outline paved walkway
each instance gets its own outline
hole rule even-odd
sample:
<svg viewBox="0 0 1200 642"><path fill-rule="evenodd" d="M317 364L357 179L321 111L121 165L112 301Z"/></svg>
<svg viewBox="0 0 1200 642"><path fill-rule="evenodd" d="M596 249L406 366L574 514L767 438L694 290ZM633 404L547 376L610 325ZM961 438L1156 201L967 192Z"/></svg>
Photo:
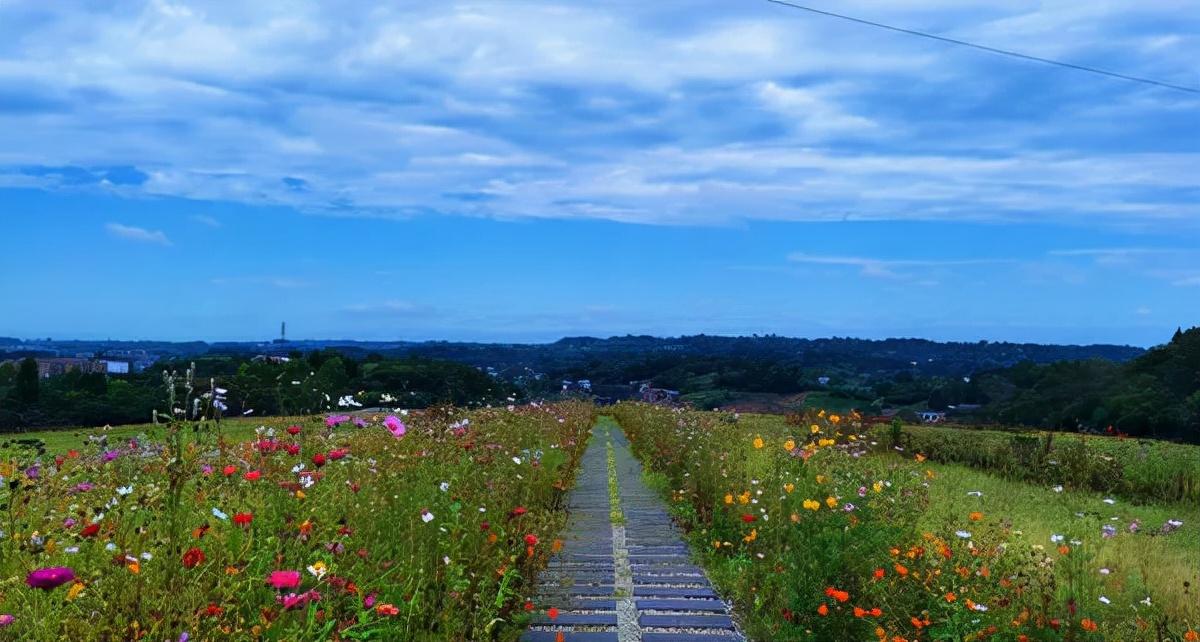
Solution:
<svg viewBox="0 0 1200 642"><path fill-rule="evenodd" d="M555 620L541 614L520 640L524 642L560 642L593 642L742 642L730 616L728 605L716 595L702 570L689 560L687 547L673 525L662 499L642 482L642 466L630 453L627 440L614 423L602 421L593 428L593 436L582 460L576 485L569 497L570 516L561 552L553 557L541 577L537 604L543 609L558 608ZM608 460L609 443L612 447L624 525L611 523Z"/></svg>

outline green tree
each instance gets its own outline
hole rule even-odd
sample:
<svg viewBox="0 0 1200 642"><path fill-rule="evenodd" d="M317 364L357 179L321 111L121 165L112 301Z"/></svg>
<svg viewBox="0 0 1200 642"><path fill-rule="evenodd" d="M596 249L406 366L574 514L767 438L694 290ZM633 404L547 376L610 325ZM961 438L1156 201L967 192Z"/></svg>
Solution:
<svg viewBox="0 0 1200 642"><path fill-rule="evenodd" d="M37 363L33 358L27 358L21 362L16 379L16 394L18 402L26 406L36 404L39 397L39 377Z"/></svg>

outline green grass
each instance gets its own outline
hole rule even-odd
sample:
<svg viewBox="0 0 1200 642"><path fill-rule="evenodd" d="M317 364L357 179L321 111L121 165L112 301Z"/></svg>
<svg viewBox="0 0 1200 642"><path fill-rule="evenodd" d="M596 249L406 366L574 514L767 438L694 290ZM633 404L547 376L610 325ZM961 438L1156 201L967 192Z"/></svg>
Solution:
<svg viewBox="0 0 1200 642"><path fill-rule="evenodd" d="M148 423L106 427L72 427L0 434L0 453L11 453L34 446L32 442L39 442L49 454L63 454L70 450L87 447L90 443L88 437L106 435L111 443L121 443L139 436L162 435L166 426ZM249 439L260 426L281 430L294 423L307 421L307 417L286 417L242 418L225 418L221 423L221 430L229 440Z"/></svg>
<svg viewBox="0 0 1200 642"><path fill-rule="evenodd" d="M1128 573L1145 578L1146 586L1167 611L1200 620L1200 591L1185 591L1185 581L1192 587L1200 587L1200 506L1185 504L1132 504L1122 501L1110 505L1103 501L1107 496L1099 493L1066 489L1059 494L1050 487L1007 479L962 465L925 462L936 474L935 482L930 485L931 502L919 519L920 528L930 531L947 531L951 525L962 524L962 517L976 511L982 512L986 520L1011 522L1012 528L1021 532L1014 541L1051 548L1051 535L1081 536L1088 541L1096 568L1108 568L1119 576ZM1138 519L1145 531L1160 528L1169 519L1183 520L1184 526L1170 536L1133 538L1125 535L1128 525ZM1095 537L1103 524L1114 524L1122 535L1109 539ZM967 494L973 491L982 491L982 498Z"/></svg>
<svg viewBox="0 0 1200 642"><path fill-rule="evenodd" d="M864 403L862 399L848 398L832 393L820 391L809 392L806 396L803 407L807 409L826 410L827 412L846 413L857 407L861 407Z"/></svg>

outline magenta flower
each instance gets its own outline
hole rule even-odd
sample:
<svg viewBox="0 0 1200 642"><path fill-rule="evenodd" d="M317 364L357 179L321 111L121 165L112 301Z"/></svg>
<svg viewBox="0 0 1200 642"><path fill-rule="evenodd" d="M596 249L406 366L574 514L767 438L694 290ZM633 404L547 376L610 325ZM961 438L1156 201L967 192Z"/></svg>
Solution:
<svg viewBox="0 0 1200 642"><path fill-rule="evenodd" d="M332 428L351 420L351 417L347 415L331 415L326 418L325 422L327 427Z"/></svg>
<svg viewBox="0 0 1200 642"><path fill-rule="evenodd" d="M398 439L403 437L406 432L406 427L402 421L397 417L393 415L389 415L384 422L385 425L394 437Z"/></svg>
<svg viewBox="0 0 1200 642"><path fill-rule="evenodd" d="M310 590L300 594L291 593L285 596L278 596L277 601L284 606L285 609L289 609L301 608L305 606L310 602L314 602L320 600L320 594L315 590Z"/></svg>
<svg viewBox="0 0 1200 642"><path fill-rule="evenodd" d="M52 589L74 580L76 576L72 568L66 567L49 567L34 570L28 574L26 581L30 587L46 590Z"/></svg>
<svg viewBox="0 0 1200 642"><path fill-rule="evenodd" d="M273 571L268 578L266 582L278 590L289 589L294 589L300 585L301 575L299 571Z"/></svg>
<svg viewBox="0 0 1200 642"><path fill-rule="evenodd" d="M15 619L14 615L8 614L2 614L0 617L0 627L4 627L12 624Z"/></svg>
<svg viewBox="0 0 1200 642"><path fill-rule="evenodd" d="M102 461L106 463L114 460L119 457L120 454L119 451L113 450L107 450L102 455Z"/></svg>

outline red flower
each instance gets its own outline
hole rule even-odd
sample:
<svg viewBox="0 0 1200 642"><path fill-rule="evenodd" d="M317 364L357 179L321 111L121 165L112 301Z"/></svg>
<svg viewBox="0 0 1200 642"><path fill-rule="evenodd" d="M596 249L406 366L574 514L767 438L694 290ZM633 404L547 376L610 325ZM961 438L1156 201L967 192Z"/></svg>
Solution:
<svg viewBox="0 0 1200 642"><path fill-rule="evenodd" d="M257 470L253 470L248 472L243 475L244 479L248 481L255 481L261 478L261 472Z"/></svg>
<svg viewBox="0 0 1200 642"><path fill-rule="evenodd" d="M318 453L313 456L312 461L315 466L320 467L324 466L326 462L326 457L323 453Z"/></svg>
<svg viewBox="0 0 1200 642"><path fill-rule="evenodd" d="M523 607L526 612L531 612L534 610L534 606L532 602L527 600L524 605Z"/></svg>
<svg viewBox="0 0 1200 642"><path fill-rule="evenodd" d="M289 455L295 455L299 454L300 450L300 446L298 444L290 443L285 445L285 448Z"/></svg>
<svg viewBox="0 0 1200 642"><path fill-rule="evenodd" d="M233 465L226 465L223 470L223 474L228 477L234 474L238 469Z"/></svg>
<svg viewBox="0 0 1200 642"><path fill-rule="evenodd" d="M218 605L214 603L209 603L204 612L206 616L213 617L220 617L223 613L223 608Z"/></svg>
<svg viewBox="0 0 1200 642"><path fill-rule="evenodd" d="M240 526L246 526L250 525L253 519L253 515L250 513L243 513L238 513L233 516L233 522Z"/></svg>
<svg viewBox="0 0 1200 642"><path fill-rule="evenodd" d="M755 521L756 517L751 514L743 514L741 517L742 521L746 523L751 523Z"/></svg>
<svg viewBox="0 0 1200 642"><path fill-rule="evenodd" d="M183 566L189 569L194 568L205 560L205 555L203 551L196 547L192 547L183 554L182 561Z"/></svg>
<svg viewBox="0 0 1200 642"><path fill-rule="evenodd" d="M531 547L537 545L539 541L535 534L527 534L524 538L527 545Z"/></svg>
<svg viewBox="0 0 1200 642"><path fill-rule="evenodd" d="M826 616L829 612L828 608L826 604L822 603L817 610L818 614L822 616Z"/></svg>
<svg viewBox="0 0 1200 642"><path fill-rule="evenodd" d="M522 506L518 506L510 511L509 516L511 518L519 517L527 513L527 509Z"/></svg>
<svg viewBox="0 0 1200 642"><path fill-rule="evenodd" d="M547 612L547 616L552 620L556 619L559 613L558 609L552 606Z"/></svg>
<svg viewBox="0 0 1200 642"><path fill-rule="evenodd" d="M294 436L299 434L302 430L300 426L296 425L290 425L286 430L289 434Z"/></svg>
<svg viewBox="0 0 1200 642"><path fill-rule="evenodd" d="M98 523L91 523L86 526L81 530L79 534L83 537L93 537L97 535L99 531L100 527Z"/></svg>
<svg viewBox="0 0 1200 642"><path fill-rule="evenodd" d="M344 448L339 449L335 449L329 452L328 457L332 460L339 460L345 457L348 453L348 449Z"/></svg>
<svg viewBox="0 0 1200 642"><path fill-rule="evenodd" d="M480 525L481 530L485 531L490 529L490 523L487 521L483 521Z"/></svg>

